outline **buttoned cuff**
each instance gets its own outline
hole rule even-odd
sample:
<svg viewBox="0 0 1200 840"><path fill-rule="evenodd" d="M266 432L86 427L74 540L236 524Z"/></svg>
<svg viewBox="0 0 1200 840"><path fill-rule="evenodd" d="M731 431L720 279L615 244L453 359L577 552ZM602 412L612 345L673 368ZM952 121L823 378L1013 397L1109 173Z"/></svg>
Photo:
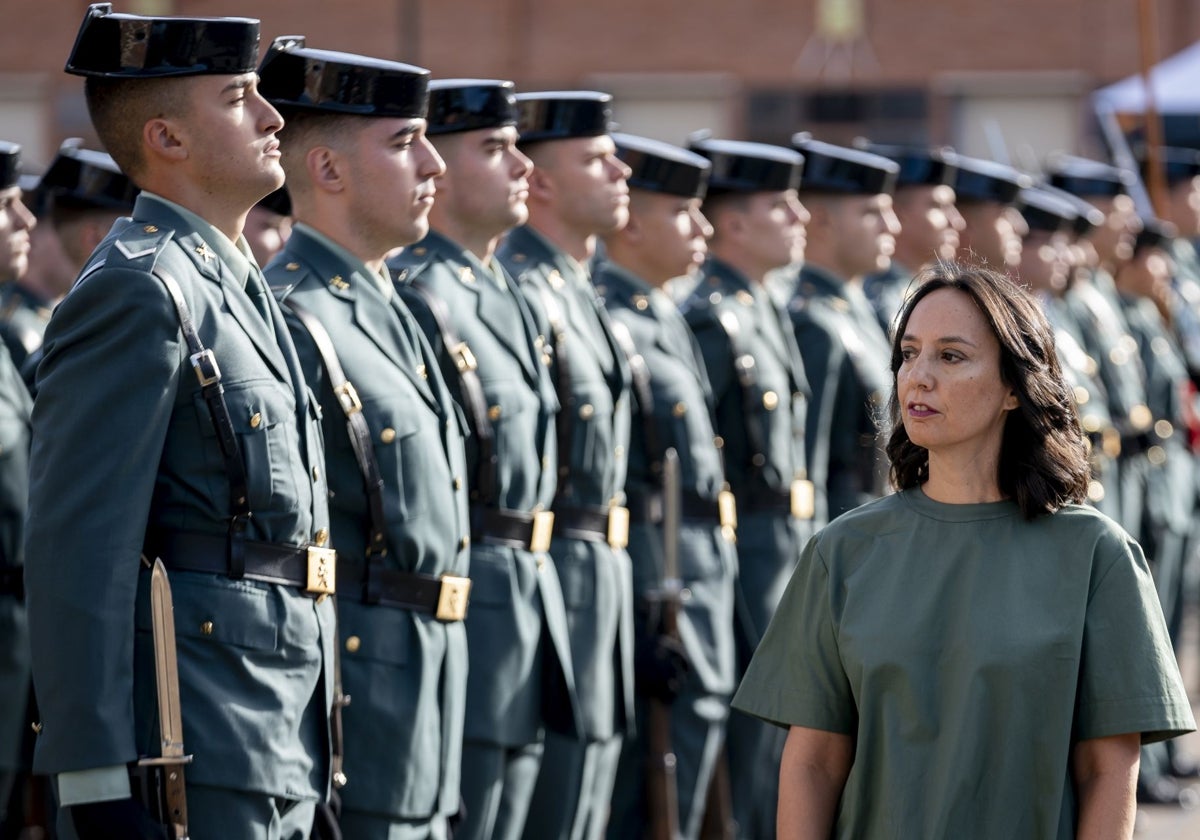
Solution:
<svg viewBox="0 0 1200 840"><path fill-rule="evenodd" d="M61 773L57 775L60 805L63 807L94 802L131 798L131 790L127 766L122 764L113 766Z"/></svg>

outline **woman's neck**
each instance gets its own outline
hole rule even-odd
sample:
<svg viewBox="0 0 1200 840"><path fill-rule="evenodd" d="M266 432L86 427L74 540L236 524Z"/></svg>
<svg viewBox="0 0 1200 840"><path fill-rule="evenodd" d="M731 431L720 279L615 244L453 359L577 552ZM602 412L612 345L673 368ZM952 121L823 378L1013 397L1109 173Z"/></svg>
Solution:
<svg viewBox="0 0 1200 840"><path fill-rule="evenodd" d="M998 449L990 451L979 451L943 453L929 452L929 478L922 487L925 495L936 501L948 504L971 504L1001 501L1006 498L997 481L999 453Z"/></svg>

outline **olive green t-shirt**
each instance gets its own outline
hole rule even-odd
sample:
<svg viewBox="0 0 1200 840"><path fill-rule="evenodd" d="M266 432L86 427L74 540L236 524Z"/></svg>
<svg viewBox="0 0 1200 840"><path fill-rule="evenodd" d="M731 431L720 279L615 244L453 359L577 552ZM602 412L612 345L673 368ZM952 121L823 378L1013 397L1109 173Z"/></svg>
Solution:
<svg viewBox="0 0 1200 840"><path fill-rule="evenodd" d="M1013 502L960 505L939 504L913 488L848 511L811 540L733 701L734 708L784 726L796 725L848 734L856 738L855 757L838 809L835 838L1074 838L1077 809L1068 759L1077 740L1139 731L1146 742L1174 737L1195 727L1147 565L1139 546L1117 525L1091 508L1072 506L1027 522Z"/></svg>

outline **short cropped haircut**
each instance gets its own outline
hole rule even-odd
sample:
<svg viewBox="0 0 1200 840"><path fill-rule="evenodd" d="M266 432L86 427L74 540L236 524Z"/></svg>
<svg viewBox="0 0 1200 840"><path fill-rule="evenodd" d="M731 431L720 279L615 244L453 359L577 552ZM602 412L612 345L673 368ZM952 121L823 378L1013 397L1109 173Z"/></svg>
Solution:
<svg viewBox="0 0 1200 840"><path fill-rule="evenodd" d="M983 267L969 267L943 262L919 275L900 316L893 342L891 366L894 385L889 409L893 427L887 445L892 482L898 490L916 487L928 479L928 450L911 442L904 427L895 378L902 362L901 345L913 310L928 295L941 289L954 289L972 298L1000 344L1000 376L1017 397L1019 405L1006 416L996 479L1003 494L1016 502L1027 520L1074 503L1081 503L1086 497L1090 473L1088 451L1075 409L1072 392L1064 380L1057 356L1053 331L1036 300L1004 275Z"/></svg>
<svg viewBox="0 0 1200 840"><path fill-rule="evenodd" d="M142 130L150 119L172 117L186 113L189 103L185 82L187 77L174 78L127 79L99 77L88 77L85 81L85 96L90 116L101 143L126 175L136 183L145 163L142 146Z"/></svg>

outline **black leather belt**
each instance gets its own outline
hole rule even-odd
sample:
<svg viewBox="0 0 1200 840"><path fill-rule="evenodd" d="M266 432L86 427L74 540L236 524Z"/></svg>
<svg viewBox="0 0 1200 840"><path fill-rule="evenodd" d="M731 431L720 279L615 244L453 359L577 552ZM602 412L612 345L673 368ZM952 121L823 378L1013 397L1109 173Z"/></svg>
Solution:
<svg viewBox="0 0 1200 840"><path fill-rule="evenodd" d="M0 594L11 595L23 600L24 596L23 567L14 567L0 568Z"/></svg>
<svg viewBox="0 0 1200 840"><path fill-rule="evenodd" d="M630 511L631 522L659 524L663 521L664 511L662 494L657 492L651 493L627 488L627 504ZM722 524L721 510L718 500L704 498L693 492L683 492L681 496L680 513L683 519L701 521L710 524Z"/></svg>
<svg viewBox="0 0 1200 840"><path fill-rule="evenodd" d="M624 548L628 543L629 509L621 506L601 507L571 507L555 508L554 533L556 537L594 542L604 542L616 548Z"/></svg>
<svg viewBox="0 0 1200 840"><path fill-rule="evenodd" d="M530 512L473 506L471 510L472 540L479 543L502 545L538 553L548 551L551 544L555 515L547 510Z"/></svg>
<svg viewBox="0 0 1200 840"><path fill-rule="evenodd" d="M373 585L378 599L370 603L429 614L442 621L460 621L465 618L469 598L470 578L451 576L438 576L386 568L372 570ZM361 566L349 569L343 564L341 586L343 599L352 586L363 587L365 571Z"/></svg>
<svg viewBox="0 0 1200 840"><path fill-rule="evenodd" d="M311 594L332 594L335 590L336 554L332 549L315 546L298 547L245 540L244 545L245 569L244 578L264 582L298 587ZM160 557L169 569L229 575L228 550L229 541L226 535L174 532L159 536L147 541L146 555Z"/></svg>
<svg viewBox="0 0 1200 840"><path fill-rule="evenodd" d="M748 494L738 494L739 511L756 512L791 513L792 508L790 492L760 489Z"/></svg>

